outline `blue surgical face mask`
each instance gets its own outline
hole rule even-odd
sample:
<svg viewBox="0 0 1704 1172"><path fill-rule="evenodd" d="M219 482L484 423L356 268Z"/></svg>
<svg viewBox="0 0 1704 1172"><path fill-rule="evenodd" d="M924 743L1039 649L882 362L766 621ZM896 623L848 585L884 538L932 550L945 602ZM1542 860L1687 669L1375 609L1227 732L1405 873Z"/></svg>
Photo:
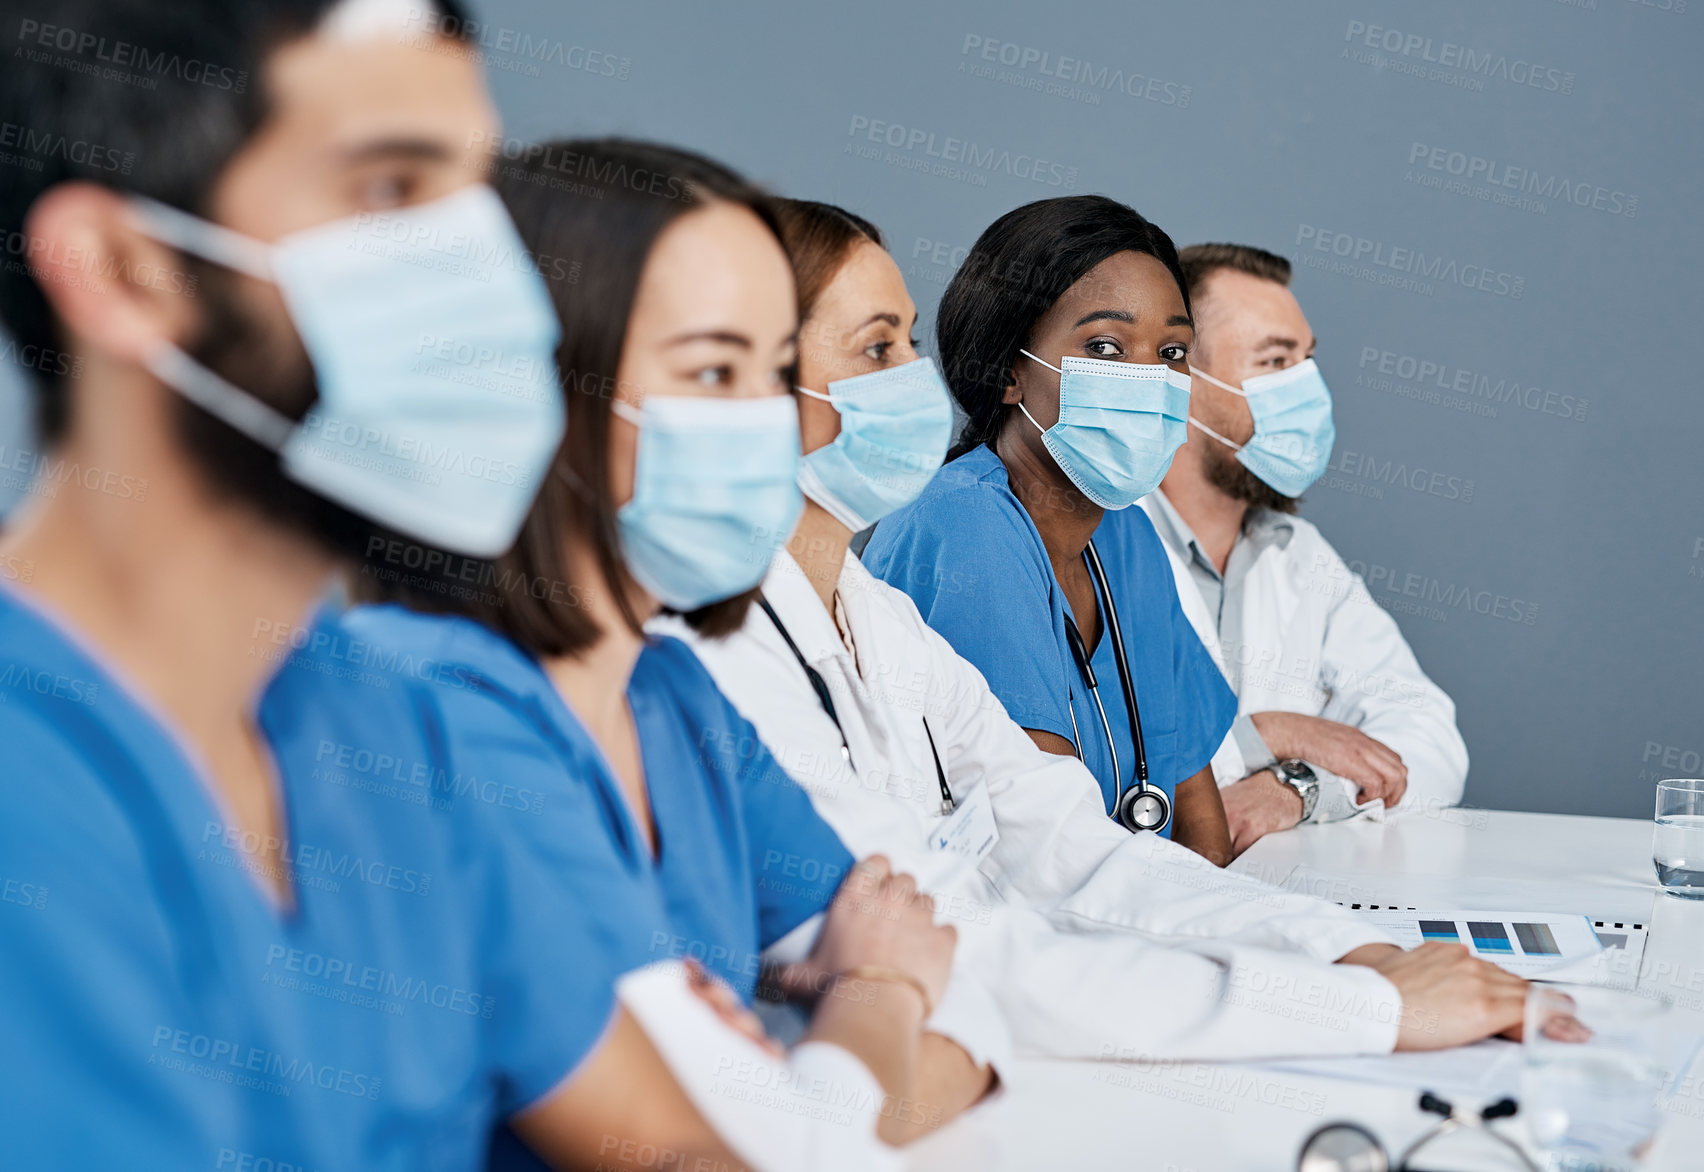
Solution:
<svg viewBox="0 0 1704 1172"><path fill-rule="evenodd" d="M1191 417L1190 424L1234 450L1240 462L1270 487L1286 497L1299 497L1317 481L1328 465L1335 438L1331 396L1313 358L1282 370L1244 380L1242 387L1233 387L1192 366L1193 375L1247 400L1254 423L1254 434L1246 444L1238 444Z"/></svg>
<svg viewBox="0 0 1704 1172"><path fill-rule="evenodd" d="M832 404L840 416L840 432L834 441L805 455L799 471L799 486L805 495L854 532L862 530L916 498L940 466L951 438L953 416L947 387L933 359L921 358L909 363L828 384L828 395L799 386L800 393Z"/></svg>
<svg viewBox="0 0 1704 1172"><path fill-rule="evenodd" d="M617 521L625 564L638 583L669 608L685 612L737 595L758 584L798 521L804 505L797 483L800 442L796 403L785 395L748 399L650 395L640 409L616 400L612 410L639 428L633 497L618 511Z"/></svg>
<svg viewBox="0 0 1704 1172"><path fill-rule="evenodd" d="M546 288L495 191L476 184L428 204L353 217L293 233L270 245L151 200L132 199L144 231L166 244L277 285L314 369L319 398L304 420L294 422L165 341L145 357L149 371L197 405L277 453L284 475L328 500L421 541L471 556L494 557L512 545L563 433L564 415L553 356L560 329Z"/></svg>
<svg viewBox="0 0 1704 1172"><path fill-rule="evenodd" d="M1060 373L1059 418L1053 426L1042 430L1020 401L1020 410L1042 434L1043 443L1062 471L1090 501L1105 509L1123 510L1158 486L1187 436L1189 378L1164 364L1140 364L1079 357L1064 357L1057 368L1025 350L1020 353Z"/></svg>

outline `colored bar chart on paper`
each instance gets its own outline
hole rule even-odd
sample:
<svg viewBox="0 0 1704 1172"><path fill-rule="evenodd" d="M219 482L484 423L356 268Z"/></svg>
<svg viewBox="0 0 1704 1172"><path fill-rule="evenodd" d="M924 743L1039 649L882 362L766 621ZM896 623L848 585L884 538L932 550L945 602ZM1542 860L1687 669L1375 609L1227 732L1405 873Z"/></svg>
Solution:
<svg viewBox="0 0 1704 1172"><path fill-rule="evenodd" d="M1406 948L1433 941L1466 944L1473 953L1519 975L1530 977L1544 976L1576 961L1589 962L1606 948L1586 916L1555 913L1515 913L1495 911L1428 910L1394 907L1372 907L1357 909L1391 933Z"/></svg>

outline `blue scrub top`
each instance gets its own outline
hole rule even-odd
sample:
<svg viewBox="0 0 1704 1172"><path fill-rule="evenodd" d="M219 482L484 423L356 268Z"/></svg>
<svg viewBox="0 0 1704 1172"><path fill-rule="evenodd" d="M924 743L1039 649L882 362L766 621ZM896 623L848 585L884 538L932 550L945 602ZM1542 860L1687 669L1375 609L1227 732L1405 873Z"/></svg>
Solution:
<svg viewBox="0 0 1704 1172"><path fill-rule="evenodd" d="M493 1125L557 1087L594 1048L612 1015L614 977L648 957L642 898L611 879L612 854L585 838L545 851L534 828L553 811L505 807L447 756L432 698L410 676L357 661L328 618L317 620L269 686L256 716L279 772L293 908L281 911L254 872L268 865L244 846L201 770L169 728L59 626L3 588L0 595L0 1035L22 1076L9 1080L0 1115L8 1167L478 1169Z"/></svg>
<svg viewBox="0 0 1704 1172"><path fill-rule="evenodd" d="M437 663L439 677L472 681L467 687L445 682L434 689L452 754L517 787L567 792L550 797L586 813L562 832L597 838L621 859L626 874L651 887L667 921L646 925L651 960L690 956L723 978L749 1003L755 990L763 950L827 907L853 861L843 844L684 643L669 637L648 638L625 691L637 728L658 846L655 857L600 749L538 663L504 638L469 620L423 615L389 605L357 608L345 617L344 632L390 654L409 654ZM532 735L491 735L490 726L513 726L518 719Z"/></svg>
<svg viewBox="0 0 1704 1172"><path fill-rule="evenodd" d="M1098 781L1109 813L1119 789L1099 711L1066 641L1065 616L1071 612L1029 514L1010 491L1006 469L992 449L984 445L944 466L916 500L880 521L862 556L871 573L910 595L925 620L980 670L1013 719L1022 727L1055 733L1078 745L1085 764ZM1235 719L1236 698L1182 612L1167 554L1142 509L1108 511L1093 536L1117 608L1142 723L1150 782L1168 792L1206 766ZM1129 719L1106 622L1090 659L1126 789L1135 782L1135 757Z"/></svg>
<svg viewBox="0 0 1704 1172"><path fill-rule="evenodd" d="M357 608L346 616L343 631L386 661L405 657L432 667L443 731L455 757L515 786L548 792L555 816L534 832L547 838L576 836L606 845L628 879L647 891L647 905L628 912L649 943L640 963L691 957L727 981L750 1003L764 949L825 908L854 860L686 645L667 636L647 641L625 691L635 720L657 840L655 856L602 752L537 662L505 639L466 619L422 615L389 605ZM505 1127L493 1135L488 1168L507 1172L545 1168Z"/></svg>

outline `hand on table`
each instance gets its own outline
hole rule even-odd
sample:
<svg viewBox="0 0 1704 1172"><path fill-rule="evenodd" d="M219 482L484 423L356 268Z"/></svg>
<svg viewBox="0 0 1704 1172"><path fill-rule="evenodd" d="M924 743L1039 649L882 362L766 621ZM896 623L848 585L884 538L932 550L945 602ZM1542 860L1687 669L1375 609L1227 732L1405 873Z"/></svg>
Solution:
<svg viewBox="0 0 1704 1172"><path fill-rule="evenodd" d="M1270 770L1263 770L1220 790L1234 855L1239 855L1264 835L1295 826L1301 821L1302 797L1291 787L1281 784Z"/></svg>
<svg viewBox="0 0 1704 1172"><path fill-rule="evenodd" d="M1528 982L1493 964L1476 958L1461 944L1431 941L1407 951L1390 944L1368 944L1345 955L1338 963L1361 964L1374 969L1395 985L1403 1000L1402 1018L1396 1050L1434 1050L1472 1042L1497 1034L1516 1038L1520 1037Z"/></svg>
<svg viewBox="0 0 1704 1172"><path fill-rule="evenodd" d="M1396 806L1407 789L1407 767L1394 750L1350 725L1320 717L1280 711L1255 712L1251 718L1262 739L1279 760L1299 758L1352 781L1360 788L1359 804L1382 798L1387 809Z"/></svg>

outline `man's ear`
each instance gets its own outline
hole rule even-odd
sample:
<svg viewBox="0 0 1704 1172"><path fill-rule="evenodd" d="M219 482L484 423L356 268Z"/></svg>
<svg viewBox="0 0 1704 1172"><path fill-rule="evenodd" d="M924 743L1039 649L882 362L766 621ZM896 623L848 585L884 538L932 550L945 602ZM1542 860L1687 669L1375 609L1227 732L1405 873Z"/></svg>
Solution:
<svg viewBox="0 0 1704 1172"><path fill-rule="evenodd" d="M102 356L116 364L141 365L145 356L162 338L182 343L194 326L197 277L185 271L180 254L144 234L129 204L118 193L93 183L73 182L50 187L31 207L25 218L26 261L62 329L66 348L79 355Z"/></svg>

